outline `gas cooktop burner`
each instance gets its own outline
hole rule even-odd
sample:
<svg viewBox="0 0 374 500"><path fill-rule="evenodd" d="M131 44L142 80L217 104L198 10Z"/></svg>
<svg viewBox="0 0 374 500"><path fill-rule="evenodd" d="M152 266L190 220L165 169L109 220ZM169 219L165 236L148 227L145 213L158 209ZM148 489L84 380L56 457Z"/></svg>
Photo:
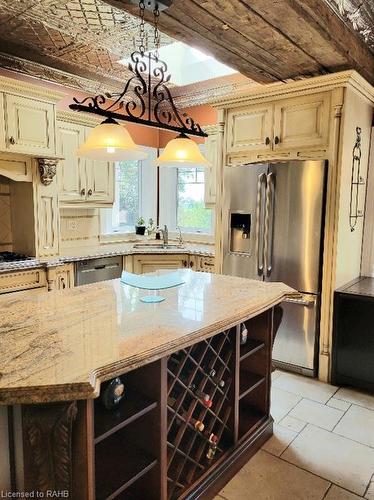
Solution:
<svg viewBox="0 0 374 500"><path fill-rule="evenodd" d="M4 252L0 252L0 262L9 262L20 261L29 260L33 258L24 254L13 252L6 251Z"/></svg>

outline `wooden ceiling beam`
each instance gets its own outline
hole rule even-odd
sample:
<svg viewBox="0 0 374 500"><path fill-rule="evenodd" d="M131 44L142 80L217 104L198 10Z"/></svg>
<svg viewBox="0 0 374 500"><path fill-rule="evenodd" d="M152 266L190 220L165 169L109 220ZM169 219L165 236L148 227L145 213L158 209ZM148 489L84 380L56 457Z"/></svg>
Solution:
<svg viewBox="0 0 374 500"><path fill-rule="evenodd" d="M260 83L291 79L345 69L356 69L369 81L374 84L374 57L368 47L333 11L328 5L326 0L278 0L274 3L267 0L174 0L173 5L160 15L160 29L172 37L210 53L219 60L239 71L244 75ZM110 4L138 16L138 7L129 4L127 0L104 0ZM152 23L152 14L147 12L146 19Z"/></svg>

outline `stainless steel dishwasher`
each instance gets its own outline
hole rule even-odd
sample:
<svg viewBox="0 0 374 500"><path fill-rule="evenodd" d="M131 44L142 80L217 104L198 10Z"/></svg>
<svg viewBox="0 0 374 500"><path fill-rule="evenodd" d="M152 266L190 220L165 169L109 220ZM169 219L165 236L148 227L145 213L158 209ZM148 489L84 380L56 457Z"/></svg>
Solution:
<svg viewBox="0 0 374 500"><path fill-rule="evenodd" d="M77 286L108 280L119 278L122 272L122 256L116 256L114 257L106 257L81 261L77 262L75 274L75 285Z"/></svg>

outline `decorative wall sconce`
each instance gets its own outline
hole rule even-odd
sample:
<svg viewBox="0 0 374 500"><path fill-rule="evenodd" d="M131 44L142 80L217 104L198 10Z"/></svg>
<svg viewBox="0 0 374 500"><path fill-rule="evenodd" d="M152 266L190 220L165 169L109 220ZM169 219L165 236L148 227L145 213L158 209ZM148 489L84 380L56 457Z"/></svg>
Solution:
<svg viewBox="0 0 374 500"><path fill-rule="evenodd" d="M360 187L365 185L365 180L362 176L360 171L361 165L361 158L362 154L361 147L361 133L362 131L360 127L356 127L356 140L353 148L352 155L351 189L350 192L350 208L349 219L350 229L352 233L355 229L359 218L363 218L364 214L362 209L359 208L360 191Z"/></svg>

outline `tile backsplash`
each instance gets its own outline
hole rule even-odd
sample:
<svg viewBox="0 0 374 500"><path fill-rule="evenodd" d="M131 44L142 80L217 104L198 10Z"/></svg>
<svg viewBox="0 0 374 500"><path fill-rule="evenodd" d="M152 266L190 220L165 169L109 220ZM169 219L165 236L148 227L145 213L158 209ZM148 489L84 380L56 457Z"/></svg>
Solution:
<svg viewBox="0 0 374 500"><path fill-rule="evenodd" d="M61 250L69 248L73 248L85 246L95 246L99 244L100 224L100 218L99 209L60 209L60 230L61 234L60 245Z"/></svg>
<svg viewBox="0 0 374 500"><path fill-rule="evenodd" d="M11 216L10 193L10 189L9 182L2 178L0 178L0 251L12 251L12 229Z"/></svg>

